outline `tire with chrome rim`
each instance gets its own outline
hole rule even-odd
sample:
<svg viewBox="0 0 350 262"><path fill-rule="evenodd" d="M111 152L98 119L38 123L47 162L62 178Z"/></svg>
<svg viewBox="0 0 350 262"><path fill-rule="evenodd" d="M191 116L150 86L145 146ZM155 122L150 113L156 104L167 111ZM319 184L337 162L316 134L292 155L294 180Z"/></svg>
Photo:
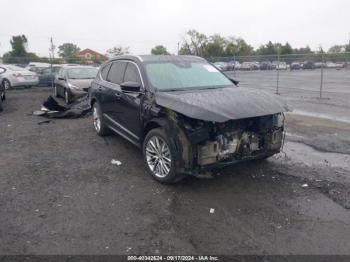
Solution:
<svg viewBox="0 0 350 262"><path fill-rule="evenodd" d="M151 130L146 136L143 145L143 156L147 171L154 179L160 182L165 183L172 183L177 182L180 178L177 172L177 164L175 158L175 153L174 146L168 138L165 133L164 129L160 128L156 128Z"/></svg>
<svg viewBox="0 0 350 262"><path fill-rule="evenodd" d="M92 109L93 113L93 123L95 130L99 136L104 136L108 134L109 134L109 130L107 126L105 124L102 117L102 114L99 103L97 102L96 101L93 105Z"/></svg>
<svg viewBox="0 0 350 262"><path fill-rule="evenodd" d="M7 90L11 88L11 83L8 81L10 80L4 79L2 83L6 91Z"/></svg>

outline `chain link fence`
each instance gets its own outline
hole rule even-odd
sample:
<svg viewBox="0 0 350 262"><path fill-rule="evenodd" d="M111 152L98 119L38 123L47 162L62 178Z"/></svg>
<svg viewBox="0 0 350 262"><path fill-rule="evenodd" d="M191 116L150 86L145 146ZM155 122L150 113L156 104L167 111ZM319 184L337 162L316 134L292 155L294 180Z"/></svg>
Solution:
<svg viewBox="0 0 350 262"><path fill-rule="evenodd" d="M345 85L350 86L350 80L348 76L350 73L350 53L321 53L303 54L281 55L267 55L245 56L219 57L215 57L208 59L228 75L236 78L241 81L241 85L253 85L257 88L264 88L273 89L276 94L282 94L289 92L293 89L295 90L309 88L319 98L324 98L325 87L329 88L328 91L337 91L332 88L341 82Z"/></svg>

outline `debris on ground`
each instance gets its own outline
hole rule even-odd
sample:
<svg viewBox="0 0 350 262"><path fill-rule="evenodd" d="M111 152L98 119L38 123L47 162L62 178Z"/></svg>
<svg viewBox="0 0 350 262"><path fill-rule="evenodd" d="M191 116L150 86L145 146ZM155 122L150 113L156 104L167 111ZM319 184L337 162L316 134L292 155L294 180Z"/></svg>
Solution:
<svg viewBox="0 0 350 262"><path fill-rule="evenodd" d="M309 185L305 183L304 185L303 183L301 187L303 188L307 188L308 186Z"/></svg>
<svg viewBox="0 0 350 262"><path fill-rule="evenodd" d="M45 124L50 124L48 123L52 122L52 120L46 120L44 121L39 122L36 124L40 125ZM53 123L54 123L55 122L53 122Z"/></svg>
<svg viewBox="0 0 350 262"><path fill-rule="evenodd" d="M118 160L112 159L111 162L111 164L119 166L123 163L122 162Z"/></svg>
<svg viewBox="0 0 350 262"><path fill-rule="evenodd" d="M214 208L210 208L210 212L212 215L215 211L215 209Z"/></svg>
<svg viewBox="0 0 350 262"><path fill-rule="evenodd" d="M42 105L41 110L37 110L33 112L33 115L39 116L43 116L49 118L77 118L85 116L89 114L91 110L91 107L89 102L88 95L83 96L72 103L63 106L58 103L51 95L44 101Z"/></svg>

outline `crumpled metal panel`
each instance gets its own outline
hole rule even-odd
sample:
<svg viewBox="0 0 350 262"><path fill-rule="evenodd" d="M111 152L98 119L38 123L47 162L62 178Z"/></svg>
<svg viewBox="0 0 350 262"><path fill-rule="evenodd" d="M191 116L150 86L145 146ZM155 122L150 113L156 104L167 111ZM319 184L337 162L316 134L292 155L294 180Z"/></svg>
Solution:
<svg viewBox="0 0 350 262"><path fill-rule="evenodd" d="M155 94L156 104L175 111L191 118L207 121L224 122L231 120L248 118L273 114L281 112L291 111L291 109L284 100L282 100L279 96L254 89L238 87L232 87L228 88L223 88L202 90L167 92L156 92Z"/></svg>

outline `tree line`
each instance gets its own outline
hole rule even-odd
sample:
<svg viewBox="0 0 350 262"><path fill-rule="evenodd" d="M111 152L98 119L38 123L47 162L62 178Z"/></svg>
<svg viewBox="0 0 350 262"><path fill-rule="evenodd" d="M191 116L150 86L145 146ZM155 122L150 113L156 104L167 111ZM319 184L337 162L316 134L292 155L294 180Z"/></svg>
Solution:
<svg viewBox="0 0 350 262"><path fill-rule="evenodd" d="M183 38L178 47L178 54L183 55L194 55L206 58L221 57L231 57L277 55L294 55L324 53L322 49L315 51L308 46L300 48L294 48L287 42L283 44L270 41L260 46L256 49L240 37L235 37L231 36L225 37L219 34L215 34L208 36L195 30L189 30ZM64 43L57 48L58 58L38 57L35 53L27 52L28 38L24 35L12 36L10 42L12 50L3 55L3 61L6 63L18 63L39 62L70 63L85 63L84 59L76 56L81 50L75 43ZM106 51L106 56L111 57L129 53L129 47L115 46ZM327 54L344 54L350 51L350 44L343 45L335 45L328 49ZM169 55L170 53L164 45L158 45L149 50L152 55ZM91 61L98 64L104 62L92 56ZM344 58L350 58L344 55ZM53 45L53 53L55 49Z"/></svg>

